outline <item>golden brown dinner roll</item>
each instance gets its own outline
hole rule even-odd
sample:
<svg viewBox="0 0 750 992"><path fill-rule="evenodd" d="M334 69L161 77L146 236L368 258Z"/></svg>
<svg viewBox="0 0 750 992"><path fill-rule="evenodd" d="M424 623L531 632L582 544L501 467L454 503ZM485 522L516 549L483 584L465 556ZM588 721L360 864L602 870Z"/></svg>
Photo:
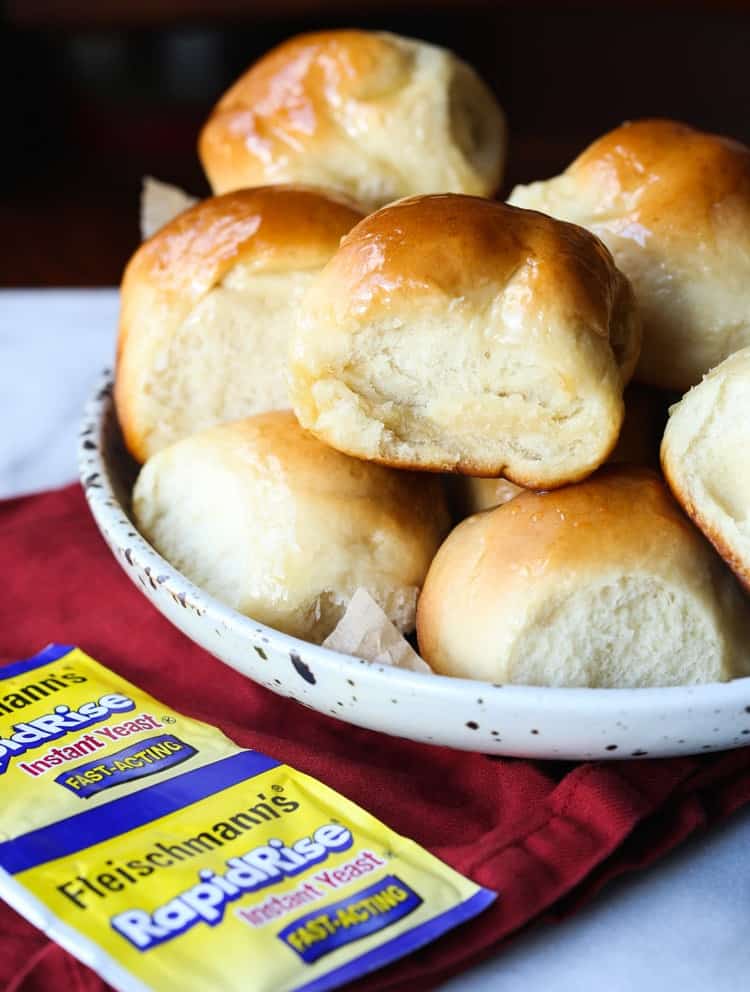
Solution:
<svg viewBox="0 0 750 992"><path fill-rule="evenodd" d="M616 447L608 458L608 463L622 463L659 468L659 447L668 413L669 393L636 383L631 383L624 392L625 416ZM449 492L454 513L454 519L462 519L468 515L498 506L509 501L526 490L503 478L448 477Z"/></svg>
<svg viewBox="0 0 750 992"><path fill-rule="evenodd" d="M174 444L151 457L140 473L133 494L133 508L137 525L160 553L198 585L229 606L287 633L320 642L332 631L357 588L365 588L401 630L413 629L417 594L431 560L449 524L439 480L361 462L330 449L302 430L290 411L274 411L212 428Z"/></svg>
<svg viewBox="0 0 750 992"><path fill-rule="evenodd" d="M143 461L160 449L200 429L252 413L289 406L286 381L286 352L290 326L300 299L314 275L334 253L341 238L362 216L348 204L313 190L294 187L269 187L242 191L206 200L180 214L140 247L128 265L122 285L115 397L118 415L127 446L137 460Z"/></svg>
<svg viewBox="0 0 750 992"><path fill-rule="evenodd" d="M341 190L371 209L402 196L423 192L451 191L490 196L500 184L505 148L504 116L494 97L472 69L447 50L392 34L338 29L298 36L280 45L255 64L230 88L214 109L200 136L199 154L214 192L267 183L302 182Z"/></svg>
<svg viewBox="0 0 750 992"><path fill-rule="evenodd" d="M746 588L750 592L750 346L732 355L714 369L671 410L662 445L662 463L665 475L674 494L685 510L732 568Z"/></svg>
<svg viewBox="0 0 750 992"><path fill-rule="evenodd" d="M635 378L660 387L682 392L699 381L702 375L734 351L750 343L750 150L742 144L667 120L645 120L623 125L591 144L560 177L515 188L508 202L583 225L599 236L612 252L618 266L631 280L644 320L643 347Z"/></svg>
<svg viewBox="0 0 750 992"><path fill-rule="evenodd" d="M464 520L442 545L427 576L417 612L420 652L435 672L496 682L558 686L624 687L661 686L725 680L749 670L747 606L735 580L698 531L680 512L662 481L651 470L609 466L583 483L546 494L523 493L507 504Z"/></svg>
<svg viewBox="0 0 750 992"><path fill-rule="evenodd" d="M616 442L623 416L622 389L637 359L640 329L631 289L600 242L583 229L485 199L455 195L434 195L401 200L369 216L352 230L306 295L292 343L290 365L292 404L302 424L326 442L353 455L397 466L484 476L503 474L521 486L553 487L586 476L606 458Z"/></svg>

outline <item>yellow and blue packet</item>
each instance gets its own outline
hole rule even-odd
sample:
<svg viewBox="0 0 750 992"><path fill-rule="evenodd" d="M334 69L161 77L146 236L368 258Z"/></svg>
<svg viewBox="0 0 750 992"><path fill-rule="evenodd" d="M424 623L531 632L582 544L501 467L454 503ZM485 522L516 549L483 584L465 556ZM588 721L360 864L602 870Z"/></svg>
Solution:
<svg viewBox="0 0 750 992"><path fill-rule="evenodd" d="M319 992L337 987L398 959L479 913L496 898L322 783L259 752L237 747L217 729L174 712L74 647L52 645L34 657L0 669L0 897L121 992L180 988L184 992L220 988L225 992Z"/></svg>

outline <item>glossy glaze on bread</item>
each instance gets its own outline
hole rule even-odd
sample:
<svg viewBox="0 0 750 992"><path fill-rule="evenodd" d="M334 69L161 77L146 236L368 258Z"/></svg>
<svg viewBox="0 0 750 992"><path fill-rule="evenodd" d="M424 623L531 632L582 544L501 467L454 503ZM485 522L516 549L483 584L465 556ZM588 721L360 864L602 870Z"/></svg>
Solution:
<svg viewBox="0 0 750 992"><path fill-rule="evenodd" d="M636 379L662 388L683 391L700 381L701 376L737 349L750 344L750 149L740 143L668 120L646 120L627 123L595 141L559 177L514 189L509 202L586 226L606 243L620 268L631 280L644 320L644 339Z"/></svg>
<svg viewBox="0 0 750 992"><path fill-rule="evenodd" d="M165 445L213 424L269 409L288 407L286 379L286 348L289 331L302 295L312 277L334 253L342 237L362 216L345 201L312 189L278 186L239 191L208 199L181 213L140 247L128 265L122 284L115 394L118 415L127 446L137 460L142 461Z"/></svg>
<svg viewBox="0 0 750 992"><path fill-rule="evenodd" d="M674 685L718 681L749 673L747 642L750 627L747 606L733 576L678 507L662 480L650 470L610 465L584 482L550 493L523 492L509 503L467 519L450 534L432 563L418 606L419 650L435 672L502 683L613 688Z"/></svg>
<svg viewBox="0 0 750 992"><path fill-rule="evenodd" d="M493 95L470 67L442 48L387 33L337 29L307 34L287 40L254 64L221 98L202 131L199 144L200 157L215 193L265 183L302 182L343 190L370 210L404 195L421 192L452 191L491 196L500 184L505 146L504 117Z"/></svg>
<svg viewBox="0 0 750 992"><path fill-rule="evenodd" d="M396 466L486 476L503 474L521 486L555 487L582 478L602 463L615 445L623 417L622 390L637 360L641 327L629 285L602 244L585 230L536 213L473 197L438 195L405 199L372 214L354 228L313 283L301 309L290 358L291 398L301 423L325 441L351 454Z"/></svg>

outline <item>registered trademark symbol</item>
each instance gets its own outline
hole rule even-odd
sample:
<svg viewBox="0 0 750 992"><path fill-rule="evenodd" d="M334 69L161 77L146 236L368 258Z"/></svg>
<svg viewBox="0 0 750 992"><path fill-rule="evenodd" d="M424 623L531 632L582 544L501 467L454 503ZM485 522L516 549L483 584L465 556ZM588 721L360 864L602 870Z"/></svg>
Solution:
<svg viewBox="0 0 750 992"><path fill-rule="evenodd" d="M161 718L162 722L168 724L172 724L176 723L176 718L171 716L162 716Z"/></svg>

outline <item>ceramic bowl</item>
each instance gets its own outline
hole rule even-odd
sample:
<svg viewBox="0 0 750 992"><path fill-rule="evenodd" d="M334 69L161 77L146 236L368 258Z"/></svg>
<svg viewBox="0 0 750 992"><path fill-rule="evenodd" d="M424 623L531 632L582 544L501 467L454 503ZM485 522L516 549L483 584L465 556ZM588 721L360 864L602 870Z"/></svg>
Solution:
<svg viewBox="0 0 750 992"><path fill-rule="evenodd" d="M343 721L389 734L429 743L485 753L555 759L614 759L668 756L714 751L750 744L750 678L699 686L619 690L510 686L397 670L331 651L278 632L230 609L196 586L158 554L138 532L129 515L130 495L137 469L125 451L114 412L111 373L107 371L86 408L79 448L80 475L92 514L113 555L137 587L166 618L206 651L260 685Z"/></svg>

